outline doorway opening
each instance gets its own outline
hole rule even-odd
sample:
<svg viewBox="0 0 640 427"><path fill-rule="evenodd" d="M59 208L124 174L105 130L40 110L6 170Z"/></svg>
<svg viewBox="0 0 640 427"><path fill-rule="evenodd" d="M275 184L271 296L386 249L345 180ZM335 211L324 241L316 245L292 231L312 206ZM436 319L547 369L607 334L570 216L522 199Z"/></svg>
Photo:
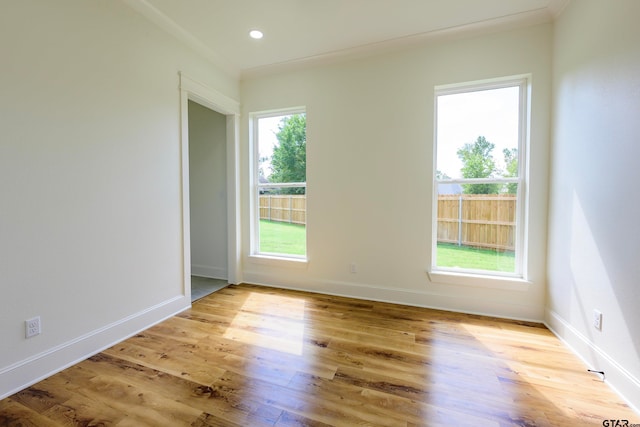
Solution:
<svg viewBox="0 0 640 427"><path fill-rule="evenodd" d="M239 142L238 138L239 106L238 102L180 73L182 185L183 295L192 302L228 284L236 284L241 280L239 270L240 260L239 203L239 183L237 179Z"/></svg>
<svg viewBox="0 0 640 427"><path fill-rule="evenodd" d="M220 289L227 284L228 275L227 268L228 264L227 219L226 129L226 116L190 100L188 104L189 158L190 242L191 264L191 298L192 302Z"/></svg>

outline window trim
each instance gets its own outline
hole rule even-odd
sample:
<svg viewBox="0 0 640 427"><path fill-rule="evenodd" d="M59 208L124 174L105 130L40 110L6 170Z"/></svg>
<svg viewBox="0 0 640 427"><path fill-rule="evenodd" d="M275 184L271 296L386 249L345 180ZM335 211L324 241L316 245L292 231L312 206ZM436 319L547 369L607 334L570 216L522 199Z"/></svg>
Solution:
<svg viewBox="0 0 640 427"><path fill-rule="evenodd" d="M432 235L430 265L427 271L430 281L440 283L470 285L503 289L527 289L531 283L527 280L528 264L528 237L529 193L528 189L529 177L529 167L528 162L530 147L531 86L531 74L518 75L484 80L434 86L434 124L432 176ZM438 96L506 88L519 86L518 176L508 178L500 177L494 178L456 179L436 180L438 139ZM440 183L462 184L495 183L499 184L518 183L516 210L515 261L516 271L512 273L495 271L436 266L438 217L438 187Z"/></svg>
<svg viewBox="0 0 640 427"><path fill-rule="evenodd" d="M259 221L259 197L261 188L276 188L307 187L307 182L261 184L259 181L259 129L258 122L260 119L297 114L307 114L306 107L302 106L287 108L253 112L249 113L250 159L250 213L251 217L250 224L250 244L249 257L256 260L261 263L272 264L279 264L295 266L304 266L308 261L308 247L305 247L305 255L301 255L265 252L260 252ZM308 226L308 220L305 226L305 234L307 234Z"/></svg>

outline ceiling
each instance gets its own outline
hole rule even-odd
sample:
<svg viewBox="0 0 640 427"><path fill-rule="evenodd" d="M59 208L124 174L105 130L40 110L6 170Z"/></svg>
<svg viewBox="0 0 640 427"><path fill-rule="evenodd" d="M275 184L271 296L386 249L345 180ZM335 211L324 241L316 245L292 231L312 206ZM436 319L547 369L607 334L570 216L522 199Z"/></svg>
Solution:
<svg viewBox="0 0 640 427"><path fill-rule="evenodd" d="M474 31L485 31L549 21L560 13L569 0L122 0L126 3L233 75L242 76L270 68L370 52L392 48L448 34L459 34ZM259 29L265 34L262 40L249 39L248 32L252 29Z"/></svg>

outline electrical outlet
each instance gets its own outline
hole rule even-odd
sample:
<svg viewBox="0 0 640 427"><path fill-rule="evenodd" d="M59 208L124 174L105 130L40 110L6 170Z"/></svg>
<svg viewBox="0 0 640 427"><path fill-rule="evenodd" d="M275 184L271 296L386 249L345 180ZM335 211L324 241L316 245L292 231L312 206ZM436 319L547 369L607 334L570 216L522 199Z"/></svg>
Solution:
<svg viewBox="0 0 640 427"><path fill-rule="evenodd" d="M353 274L357 273L357 267L355 263L351 263L350 266L350 273Z"/></svg>
<svg viewBox="0 0 640 427"><path fill-rule="evenodd" d="M602 313L598 310L593 309L593 326L598 330L602 330Z"/></svg>
<svg viewBox="0 0 640 427"><path fill-rule="evenodd" d="M26 327L25 336L26 338L30 338L34 336L39 335L41 332L41 321L39 316L38 316L31 319L26 320L25 323L25 329Z"/></svg>

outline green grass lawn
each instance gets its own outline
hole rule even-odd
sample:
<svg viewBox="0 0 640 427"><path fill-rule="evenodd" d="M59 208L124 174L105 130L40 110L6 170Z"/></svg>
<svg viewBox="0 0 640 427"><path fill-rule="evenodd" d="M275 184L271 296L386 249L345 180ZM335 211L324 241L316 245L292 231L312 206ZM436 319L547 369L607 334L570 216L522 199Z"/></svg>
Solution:
<svg viewBox="0 0 640 427"><path fill-rule="evenodd" d="M514 272L515 264L514 252L500 252L489 249L481 249L440 242L437 246L437 267L455 267L471 269L506 272ZM260 220L260 252L306 256L306 226L273 221Z"/></svg>
<svg viewBox="0 0 640 427"><path fill-rule="evenodd" d="M455 244L443 243L437 244L437 255L436 262L438 267L451 267L506 272L514 272L515 266L515 258L514 253L509 251L501 252L489 249L482 249L465 246L459 246Z"/></svg>
<svg viewBox="0 0 640 427"><path fill-rule="evenodd" d="M304 225L294 224L264 220L260 220L260 252L265 253L273 253L293 255L306 255L306 228Z"/></svg>

